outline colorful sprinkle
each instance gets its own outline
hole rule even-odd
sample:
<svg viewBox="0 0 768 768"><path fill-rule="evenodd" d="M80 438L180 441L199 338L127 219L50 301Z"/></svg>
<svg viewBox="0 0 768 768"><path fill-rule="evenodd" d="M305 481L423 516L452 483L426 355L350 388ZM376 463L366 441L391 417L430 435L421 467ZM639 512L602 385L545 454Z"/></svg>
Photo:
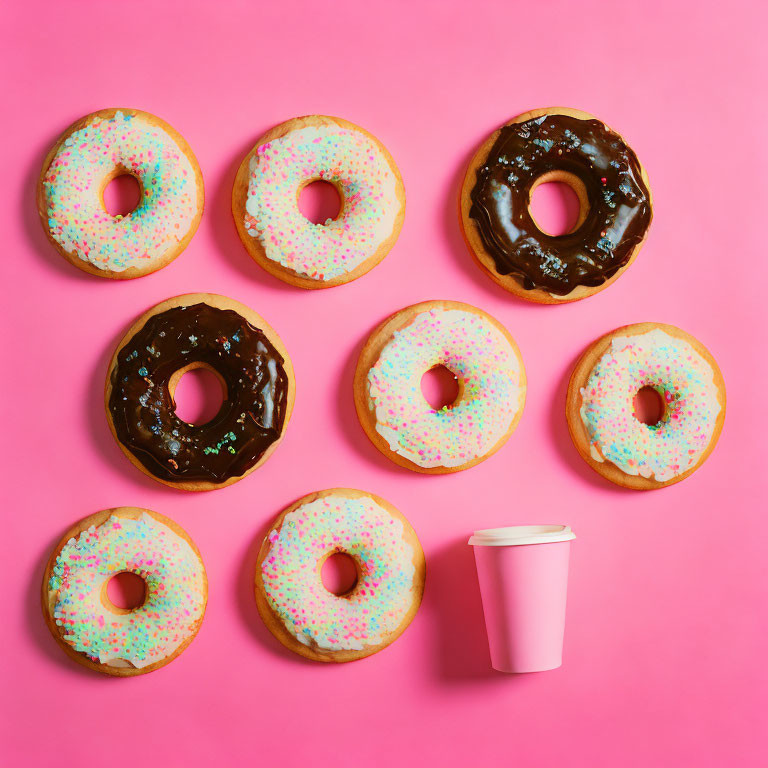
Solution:
<svg viewBox="0 0 768 768"><path fill-rule="evenodd" d="M720 409L712 366L685 340L674 337L657 328L642 335L613 337L610 347L597 362L581 391L582 398L581 417L590 439L592 457L597 461L610 461L625 473L666 482L694 467L710 443ZM653 386L665 402L665 415L659 424L648 426L634 416L634 399L640 389Z"/></svg>
<svg viewBox="0 0 768 768"><path fill-rule="evenodd" d="M396 196L396 178L385 155L375 141L361 131L328 125L300 128L259 147L250 162L250 176L246 204L245 227L249 235L258 238L268 258L304 277L321 281L327 281L349 273L374 255L381 245L391 234L401 205ZM303 183L314 180L322 180L334 184L342 197L342 209L337 219L315 224L306 219L298 208L298 192Z"/></svg>
<svg viewBox="0 0 768 768"><path fill-rule="evenodd" d="M414 549L404 537L403 523L369 497L349 498L339 495L329 495L300 506L285 516L280 528L269 533L270 547L261 565L263 582L267 600L290 634L305 645L316 644L319 648L329 650L360 650L381 644L387 635L400 627L413 603ZM318 563L328 555L342 551L357 560L359 572L358 583L349 595L337 596L327 590L322 582Z"/></svg>
<svg viewBox="0 0 768 768"><path fill-rule="evenodd" d="M496 325L475 313L463 310L432 308L417 315L411 324L394 333L367 375L369 406L375 413L377 432L387 441L391 450L423 468L460 466L488 453L507 432L522 406L522 371L518 356L509 341ZM437 366L444 366L458 378L462 391L458 401L451 408L436 410L430 407L420 390L423 373Z"/></svg>
<svg viewBox="0 0 768 768"><path fill-rule="evenodd" d="M160 127L139 116L118 111L112 118L94 117L87 125L71 134L58 149L43 180L50 234L68 254L72 254L100 269L120 272L132 267L145 269L153 262L159 261L186 236L197 214L197 179L189 158L170 135ZM106 212L101 196L103 182L117 168L137 177L142 187L142 199L137 208L125 217L113 216Z"/></svg>
<svg viewBox="0 0 768 768"><path fill-rule="evenodd" d="M128 660L135 668L142 668L166 658L195 632L205 608L203 565L186 540L149 515L143 514L137 519L112 516L98 527L92 526L67 542L56 559L48 588L56 594L54 618L64 640L73 648L96 662L105 663L118 659ZM129 571L142 577L146 583L146 602L127 614L116 614L102 602L102 590L111 577L123 571Z"/></svg>

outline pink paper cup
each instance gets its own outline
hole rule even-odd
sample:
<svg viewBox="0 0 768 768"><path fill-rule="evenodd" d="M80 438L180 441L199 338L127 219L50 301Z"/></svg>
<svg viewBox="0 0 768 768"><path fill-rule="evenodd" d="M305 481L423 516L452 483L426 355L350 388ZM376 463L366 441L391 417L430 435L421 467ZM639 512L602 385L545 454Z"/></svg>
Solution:
<svg viewBox="0 0 768 768"><path fill-rule="evenodd" d="M521 673L551 670L561 666L564 631L570 541L576 537L567 525L539 525L509 527L476 531L469 541L474 551L492 665L498 672Z"/></svg>

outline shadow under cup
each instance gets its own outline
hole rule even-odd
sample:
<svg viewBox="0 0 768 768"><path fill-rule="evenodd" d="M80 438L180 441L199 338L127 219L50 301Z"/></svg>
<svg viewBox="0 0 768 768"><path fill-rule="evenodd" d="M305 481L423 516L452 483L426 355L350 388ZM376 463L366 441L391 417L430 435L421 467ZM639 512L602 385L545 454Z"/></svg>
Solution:
<svg viewBox="0 0 768 768"><path fill-rule="evenodd" d="M469 541L474 550L490 652L492 667L501 672L520 673L550 670L561 666L565 619L570 541L576 537L567 525L540 525L536 526L519 526L476 531Z"/></svg>

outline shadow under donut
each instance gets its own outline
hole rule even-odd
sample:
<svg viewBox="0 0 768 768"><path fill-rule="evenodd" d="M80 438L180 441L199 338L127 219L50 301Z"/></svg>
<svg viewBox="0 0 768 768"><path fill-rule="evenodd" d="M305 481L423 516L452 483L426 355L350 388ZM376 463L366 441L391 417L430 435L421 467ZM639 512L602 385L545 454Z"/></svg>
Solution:
<svg viewBox="0 0 768 768"><path fill-rule="evenodd" d="M24 604L24 626L27 634L40 654L52 663L74 674L93 680L120 679L105 675L100 675L89 670L68 657L54 639L43 615L41 595L44 570L54 548L61 538L63 529L49 540L48 544L36 559L34 568L29 576Z"/></svg>
<svg viewBox="0 0 768 768"><path fill-rule="evenodd" d="M529 302L505 290L490 278L476 262L464 238L459 218L459 199L467 168L476 150L474 149L464 155L452 174L447 190L445 202L442 208L442 230L450 252L464 277L479 288L501 300L533 306L545 306Z"/></svg>
<svg viewBox="0 0 768 768"><path fill-rule="evenodd" d="M251 283L257 283L271 290L295 294L306 290L287 283L268 273L252 258L241 241L234 221L232 209L232 194L236 175L245 156L252 150L258 138L254 138L243 144L240 150L230 156L225 168L211 185L211 193L206 195L206 209L209 231L220 252L225 255L231 267L235 269L241 278ZM266 127L257 137L266 132ZM204 215L203 222L207 219Z"/></svg>
<svg viewBox="0 0 768 768"><path fill-rule="evenodd" d="M88 274L68 263L50 241L45 233L38 211L37 200L37 189L42 170L43 161L61 134L57 132L41 150L33 153L24 180L24 186L19 199L20 211L20 218L27 238L36 254L54 270L66 278L86 282L95 282L94 276Z"/></svg>
<svg viewBox="0 0 768 768"><path fill-rule="evenodd" d="M354 389L354 382L358 359L361 351L370 336L379 324L377 321L367 332L349 351L344 360L339 377L336 402L337 422L346 439L352 445L356 452L381 468L402 477L404 473L409 475L410 470L395 463L382 454L367 436L358 418L355 404Z"/></svg>
<svg viewBox="0 0 768 768"><path fill-rule="evenodd" d="M564 369L550 398L549 426L551 439L562 462L571 473L577 476L587 484L620 494L627 490L609 481L593 470L581 457L570 435L566 414L566 400L571 375L581 355L580 351Z"/></svg>
<svg viewBox="0 0 768 768"><path fill-rule="evenodd" d="M238 577L237 590L237 606L242 619L249 631L263 647L275 656L287 661L307 667L335 666L315 662L298 655L289 650L275 638L264 623L258 611L255 596L255 578L258 556L262 543L273 522L274 515L267 522L261 525L249 543L244 556Z"/></svg>
<svg viewBox="0 0 768 768"><path fill-rule="evenodd" d="M87 391L84 395L85 422L89 427L92 440L99 458L112 470L121 474L128 480L150 490L173 494L182 492L155 481L134 466L124 454L110 430L107 419L105 405L105 385L108 367L118 344L135 318L126 318L125 326L111 338L96 360L89 381Z"/></svg>

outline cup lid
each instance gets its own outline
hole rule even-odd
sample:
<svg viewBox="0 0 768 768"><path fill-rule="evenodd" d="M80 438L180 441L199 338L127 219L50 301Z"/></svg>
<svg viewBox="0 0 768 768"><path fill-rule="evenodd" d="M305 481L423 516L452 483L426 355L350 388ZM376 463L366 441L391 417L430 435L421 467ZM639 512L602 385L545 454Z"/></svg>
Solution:
<svg viewBox="0 0 768 768"><path fill-rule="evenodd" d="M576 538L569 525L525 525L479 530L474 532L467 543L474 546L508 546L549 543L569 541Z"/></svg>

